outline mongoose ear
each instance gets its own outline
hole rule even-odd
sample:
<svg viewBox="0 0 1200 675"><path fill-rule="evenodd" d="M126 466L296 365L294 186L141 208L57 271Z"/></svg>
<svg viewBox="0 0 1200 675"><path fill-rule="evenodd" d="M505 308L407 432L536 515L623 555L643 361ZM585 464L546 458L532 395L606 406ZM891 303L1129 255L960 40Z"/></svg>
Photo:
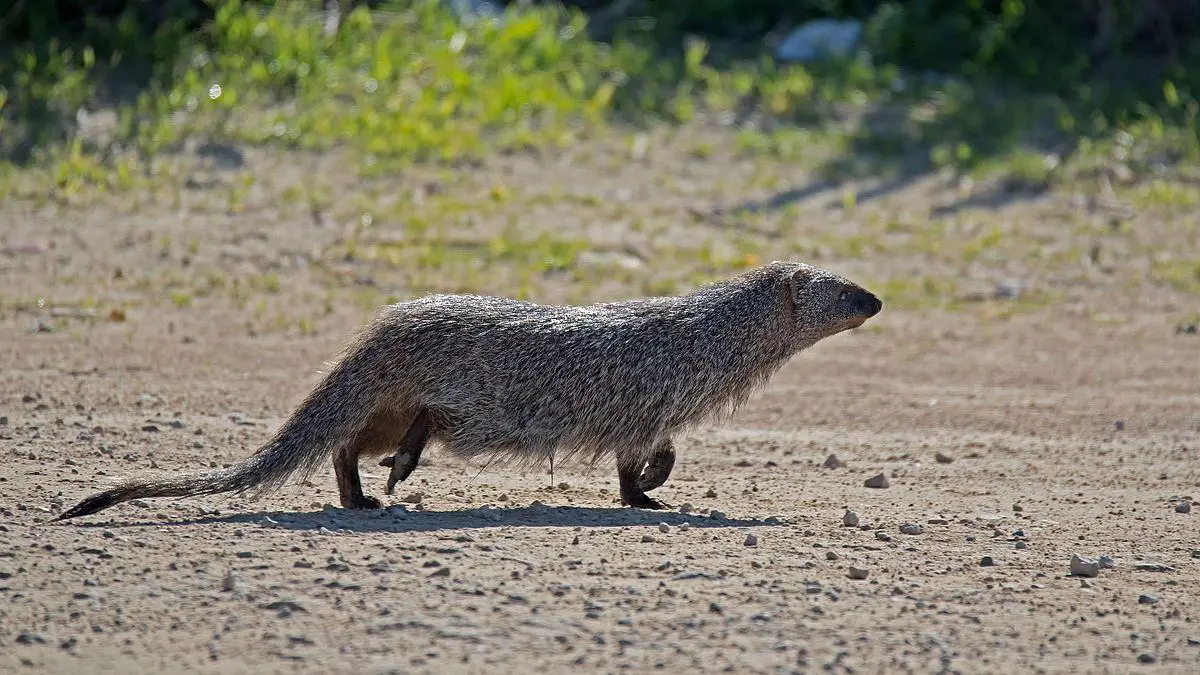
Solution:
<svg viewBox="0 0 1200 675"><path fill-rule="evenodd" d="M812 278L811 271L805 267L801 267L792 272L790 276L789 282L794 292L806 286Z"/></svg>

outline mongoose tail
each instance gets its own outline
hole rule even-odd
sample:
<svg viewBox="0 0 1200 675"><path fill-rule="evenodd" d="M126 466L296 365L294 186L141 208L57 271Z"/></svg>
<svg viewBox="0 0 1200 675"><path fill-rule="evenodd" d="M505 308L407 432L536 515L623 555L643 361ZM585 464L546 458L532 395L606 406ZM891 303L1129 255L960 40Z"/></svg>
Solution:
<svg viewBox="0 0 1200 675"><path fill-rule="evenodd" d="M322 461L353 443L361 442L360 431L378 417L378 411L390 409L386 404L386 378L366 376L378 372L381 355L370 339L374 331L368 329L364 335L352 343L340 359L275 434L253 455L226 469L194 474L133 477L112 488L88 497L52 520L59 521L89 515L123 502L138 499L252 492L264 494L277 490L295 473L305 479Z"/></svg>

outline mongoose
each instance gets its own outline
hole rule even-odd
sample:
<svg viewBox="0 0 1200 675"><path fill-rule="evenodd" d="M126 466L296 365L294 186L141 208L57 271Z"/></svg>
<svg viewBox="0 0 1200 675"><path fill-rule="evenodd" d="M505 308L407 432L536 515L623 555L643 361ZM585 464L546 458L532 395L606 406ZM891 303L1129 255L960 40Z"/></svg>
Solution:
<svg viewBox="0 0 1200 675"><path fill-rule="evenodd" d="M878 297L838 275L804 263L776 261L679 296L655 297L583 306L550 306L495 297L436 294L387 306L355 337L294 412L256 453L228 469L182 476L134 478L83 500L55 520L87 515L130 499L276 490L294 473L306 477L331 455L343 508L379 508L382 502L363 493L358 466L359 458L393 453L387 492L412 472L426 443L435 442L458 458L488 458L528 463L615 457L622 504L654 510L665 506L645 493L665 483L676 460L671 436L702 421L733 413L793 355L827 337L859 326L883 308Z"/></svg>

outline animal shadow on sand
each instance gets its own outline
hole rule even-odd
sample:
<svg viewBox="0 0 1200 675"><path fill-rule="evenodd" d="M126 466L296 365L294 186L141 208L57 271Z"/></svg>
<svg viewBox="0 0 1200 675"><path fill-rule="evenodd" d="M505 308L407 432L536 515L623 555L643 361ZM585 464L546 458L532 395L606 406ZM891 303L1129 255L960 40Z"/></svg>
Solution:
<svg viewBox="0 0 1200 675"><path fill-rule="evenodd" d="M659 511L622 508L536 505L507 508L486 507L444 511L373 510L365 511L334 508L312 511L264 511L187 519L117 523L78 523L77 526L105 528L191 526L211 524L236 524L257 525L267 528L313 531L324 529L335 532L368 533L385 532L400 533L511 527L601 527L648 526L666 523L671 526L687 525L698 528L725 528L779 526L784 524L776 518L759 519L713 518L707 516L663 510Z"/></svg>

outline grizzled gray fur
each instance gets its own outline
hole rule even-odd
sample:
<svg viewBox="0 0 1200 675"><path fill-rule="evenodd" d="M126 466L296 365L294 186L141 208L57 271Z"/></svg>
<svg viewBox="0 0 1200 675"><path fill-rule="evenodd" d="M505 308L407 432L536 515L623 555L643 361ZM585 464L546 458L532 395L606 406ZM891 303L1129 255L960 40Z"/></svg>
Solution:
<svg viewBox="0 0 1200 675"><path fill-rule="evenodd" d="M323 379L267 443L253 455L231 468L189 476L135 479L87 498L57 519L87 515L129 499L275 490L294 474L307 478L321 462L332 456L342 505L348 508L379 508L380 501L363 493L358 472L359 457L395 454L380 463L393 468L387 491L412 472L425 445L432 441L459 458L489 458L527 463L578 460L593 462L615 456L623 503L639 508L663 507L644 493L665 483L675 460L671 437L688 428L733 412L792 356L828 336L859 326L882 309L880 300L857 285L827 271L799 262L774 262L681 296L659 297L584 306L549 306L500 298L463 295L433 295L388 306L351 342Z"/></svg>

